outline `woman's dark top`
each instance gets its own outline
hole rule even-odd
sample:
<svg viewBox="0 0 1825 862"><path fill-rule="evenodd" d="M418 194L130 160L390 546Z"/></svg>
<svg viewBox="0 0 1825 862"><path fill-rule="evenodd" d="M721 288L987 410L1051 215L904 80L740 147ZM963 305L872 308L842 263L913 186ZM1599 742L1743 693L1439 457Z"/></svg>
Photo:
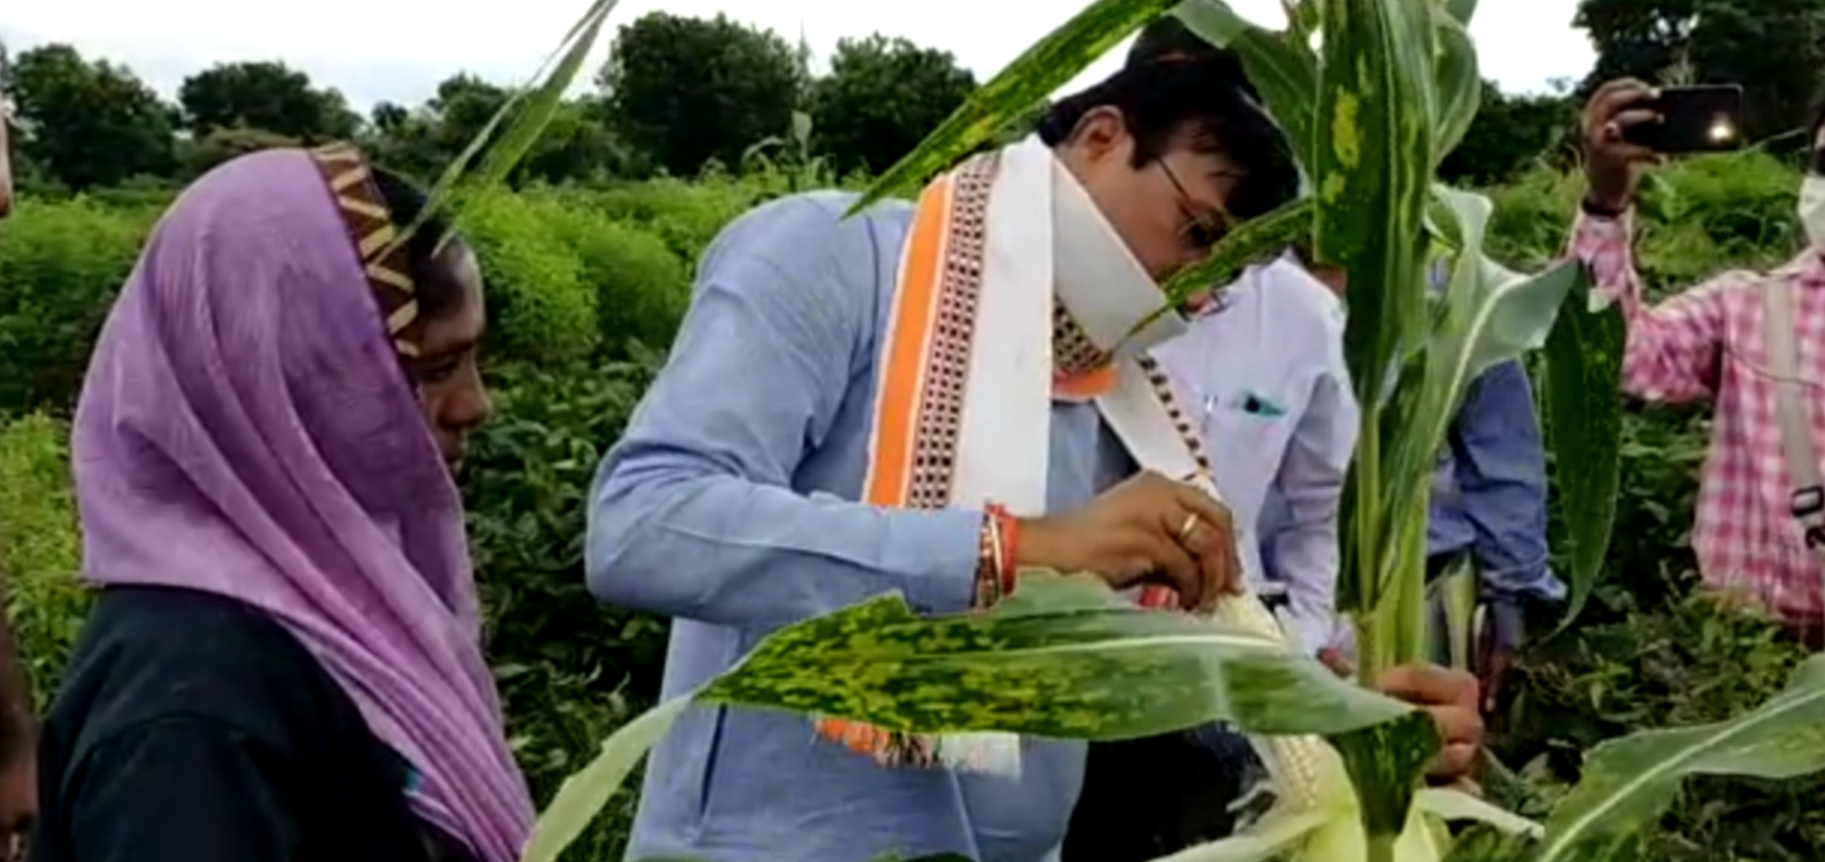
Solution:
<svg viewBox="0 0 1825 862"><path fill-rule="evenodd" d="M355 704L299 641L268 616L238 601L191 590L114 586L101 594L44 727L39 748L40 818L29 849L32 862L476 862L464 846L417 819L405 799L411 768L370 731Z"/></svg>

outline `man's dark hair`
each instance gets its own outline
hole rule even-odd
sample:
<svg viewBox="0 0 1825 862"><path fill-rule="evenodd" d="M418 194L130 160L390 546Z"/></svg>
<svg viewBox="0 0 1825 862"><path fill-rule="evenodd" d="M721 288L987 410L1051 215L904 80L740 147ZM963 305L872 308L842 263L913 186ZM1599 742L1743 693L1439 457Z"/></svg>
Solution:
<svg viewBox="0 0 1825 862"><path fill-rule="evenodd" d="M1143 28L1130 48L1125 64L1129 68L1152 62L1196 62L1210 64L1259 104L1261 97L1247 76L1239 55L1227 48L1218 47L1193 32L1176 16L1166 15Z"/></svg>
<svg viewBox="0 0 1825 862"><path fill-rule="evenodd" d="M416 230L406 243L407 260L416 289L420 312L428 318L435 318L450 310L461 301L457 286L435 269L434 261L437 242L448 230L449 221L435 214ZM426 193L412 182L393 172L379 167L371 167L371 174L396 226L402 230L422 213L428 201Z"/></svg>
<svg viewBox="0 0 1825 862"><path fill-rule="evenodd" d="M1189 145L1197 152L1226 155L1242 173L1227 203L1229 213L1244 219L1260 216L1297 197L1300 181L1290 147L1282 131L1237 81L1237 69L1216 61L1192 59L1132 63L1097 85L1057 102L1039 124L1038 135L1050 147L1060 146L1090 111L1103 105L1118 109L1136 142L1132 166L1138 169L1160 159L1179 136L1188 132Z"/></svg>

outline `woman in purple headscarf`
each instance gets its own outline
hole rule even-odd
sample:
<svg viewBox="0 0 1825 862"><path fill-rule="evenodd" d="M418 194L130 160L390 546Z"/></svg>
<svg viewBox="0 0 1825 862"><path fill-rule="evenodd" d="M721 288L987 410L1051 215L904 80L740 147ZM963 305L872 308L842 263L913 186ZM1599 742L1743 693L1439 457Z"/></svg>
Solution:
<svg viewBox="0 0 1825 862"><path fill-rule="evenodd" d="M88 578L103 588L40 740L40 820L31 851L37 862L427 862L514 862L530 831L532 804L505 742L497 693L480 649L478 612L458 495L450 473L467 433L490 412L474 361L485 313L475 258L459 238L438 251L436 223L396 250L388 244L424 203L408 185L370 169L352 147L253 153L216 168L185 191L157 226L100 335L75 420L73 460Z"/></svg>

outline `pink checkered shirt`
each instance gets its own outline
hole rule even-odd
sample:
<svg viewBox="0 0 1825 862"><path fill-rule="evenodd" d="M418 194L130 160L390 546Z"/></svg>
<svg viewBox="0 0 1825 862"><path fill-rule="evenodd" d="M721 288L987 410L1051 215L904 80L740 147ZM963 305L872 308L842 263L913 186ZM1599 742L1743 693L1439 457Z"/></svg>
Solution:
<svg viewBox="0 0 1825 862"><path fill-rule="evenodd" d="M1713 402L1714 414L1692 541L1704 580L1712 587L1749 593L1784 617L1800 622L1819 619L1825 567L1816 552L1805 547L1802 527L1790 513L1791 482L1775 412L1775 390L1765 342L1762 287L1769 278L1794 279L1799 372L1816 389L1825 379L1825 261L1812 249L1773 273L1727 272L1655 306L1646 305L1631 257L1632 223L1628 215L1616 221L1581 214L1573 229L1572 252L1591 266L1599 289L1619 299L1629 326L1623 373L1623 391L1645 400L1666 403ZM1815 440L1825 441L1825 415L1816 398L1807 400Z"/></svg>

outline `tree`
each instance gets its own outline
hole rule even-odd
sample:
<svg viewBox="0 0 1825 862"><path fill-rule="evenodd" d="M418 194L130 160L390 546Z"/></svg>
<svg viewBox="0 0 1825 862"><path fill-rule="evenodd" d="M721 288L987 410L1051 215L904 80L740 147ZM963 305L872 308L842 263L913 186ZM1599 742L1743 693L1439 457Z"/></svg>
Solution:
<svg viewBox="0 0 1825 862"><path fill-rule="evenodd" d="M414 112L386 102L376 106L371 117L376 134L366 144L381 164L427 181L435 179L485 127L510 97L512 92L468 74L457 74L439 84L436 95ZM555 183L580 180L600 174L617 173L628 163L625 151L603 124L603 112L596 100L571 100L561 104L544 131L507 179L512 186L534 179Z"/></svg>
<svg viewBox="0 0 1825 862"><path fill-rule="evenodd" d="M1585 97L1602 81L1627 75L1654 82L1737 83L1745 88L1744 130L1754 140L1804 127L1825 61L1825 0L1582 0L1574 23L1588 32L1599 56L1595 69L1579 92Z"/></svg>
<svg viewBox="0 0 1825 862"><path fill-rule="evenodd" d="M608 61L598 78L620 138L645 152L674 175L692 175L713 157L726 165L738 164L745 148L770 136L785 134L803 82L792 45L776 34L737 24L723 15L707 20L654 12L620 28Z"/></svg>
<svg viewBox="0 0 1825 862"><path fill-rule="evenodd" d="M370 123L375 130L382 134L392 134L404 127L410 117L410 112L404 107L389 101L380 101L371 109L369 119Z"/></svg>
<svg viewBox="0 0 1825 862"><path fill-rule="evenodd" d="M183 109L187 128L199 139L216 130L238 128L259 130L310 143L353 137L361 118L350 110L340 92L333 89L314 89L307 74L291 69L282 62L259 62L222 63L186 78L180 86L179 101Z"/></svg>
<svg viewBox="0 0 1825 862"><path fill-rule="evenodd" d="M435 95L417 109L411 110L389 103L378 104L373 111L372 121L377 133L368 147L382 164L425 180L433 180L485 126L508 98L508 91L465 73L460 73L440 82Z"/></svg>
<svg viewBox="0 0 1825 862"><path fill-rule="evenodd" d="M1487 186L1503 182L1560 143L1575 127L1577 110L1567 94L1511 95L1502 93L1494 82L1485 80L1479 111L1458 147L1448 155L1439 168L1440 176L1451 182Z"/></svg>
<svg viewBox="0 0 1825 862"><path fill-rule="evenodd" d="M828 154L840 172L862 169L878 172L889 167L910 151L969 96L978 85L970 71L959 68L952 53L919 47L908 40L875 34L863 40L839 40L829 75L811 84L809 103L820 150Z"/></svg>
<svg viewBox="0 0 1825 862"><path fill-rule="evenodd" d="M175 166L171 111L152 90L127 69L101 61L88 62L70 45L51 44L19 54L6 85L24 133L18 143L22 154L48 176L76 190L117 184L136 174L166 174Z"/></svg>

